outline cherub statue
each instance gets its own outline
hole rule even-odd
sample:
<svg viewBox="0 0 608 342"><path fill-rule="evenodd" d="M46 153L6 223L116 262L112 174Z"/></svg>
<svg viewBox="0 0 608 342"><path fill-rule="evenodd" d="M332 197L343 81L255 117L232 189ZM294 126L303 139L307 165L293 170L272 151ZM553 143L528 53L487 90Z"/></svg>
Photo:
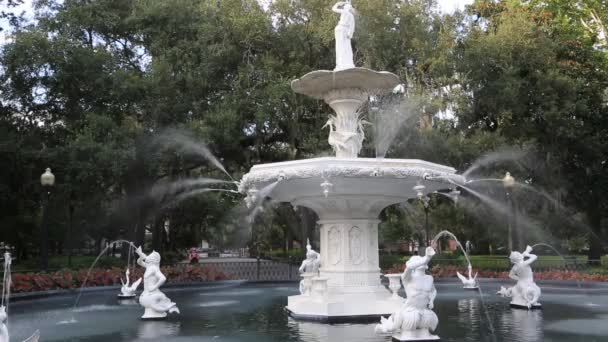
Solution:
<svg viewBox="0 0 608 342"><path fill-rule="evenodd" d="M320 254L313 250L310 244L309 238L307 241L307 247L306 259L302 263L298 271L302 274L303 279L300 282L300 293L305 294L309 292L311 284L311 278L318 275L321 262L321 258Z"/></svg>
<svg viewBox="0 0 608 342"><path fill-rule="evenodd" d="M129 268L127 268L125 273L126 277L126 281L123 281L122 277L121 280L121 293L117 296L120 298L132 298L136 296L136 292L142 280L142 278L140 278L132 284L130 284L130 280L129 278L130 272Z"/></svg>
<svg viewBox="0 0 608 342"><path fill-rule="evenodd" d="M146 309L141 319L155 319L167 317L167 312L172 313L180 313L176 303L173 302L162 292L158 289L165 283L166 278L160 270L160 263L161 259L160 254L154 251L148 255L145 255L140 246L136 251L139 257L137 263L146 269L144 275L144 289L139 298L139 302Z"/></svg>
<svg viewBox="0 0 608 342"><path fill-rule="evenodd" d="M535 283L533 279L533 272L530 265L537 260L537 256L531 253L533 247L527 246L524 252L520 253L515 251L511 252L509 259L514 264L509 274L510 278L517 281L515 286L508 288L503 287L496 293L504 297L512 297L511 306L531 309L532 308L541 306L538 302L541 294L541 290Z"/></svg>
<svg viewBox="0 0 608 342"><path fill-rule="evenodd" d="M472 276L472 267L470 263L468 266L468 278L458 272L457 273L458 278L461 280L465 289L478 289L477 278L478 273L476 272L474 276Z"/></svg>
<svg viewBox="0 0 608 342"><path fill-rule="evenodd" d="M307 248L306 259L302 263L299 269L300 273L313 273L317 274L319 272L321 257L319 253L313 250L310 244L309 239L307 239L307 243L306 250Z"/></svg>
<svg viewBox="0 0 608 342"><path fill-rule="evenodd" d="M351 42L355 29L355 19L354 15L355 11L350 0L345 1L340 1L335 4L332 9L333 12L340 14L340 19L335 29L336 65L335 70L341 70L353 68L355 67L353 59L353 54Z"/></svg>
<svg viewBox="0 0 608 342"><path fill-rule="evenodd" d="M406 264L406 268L402 276L402 282L403 282L407 298L405 304L395 313L387 319L381 317L381 323L375 326L375 331L382 334L391 333L394 340L402 341L425 340L439 340L439 337L430 333L435 329L438 323L437 315L432 311L436 294L433 277L426 274L430 260L435 254L435 250L431 247L427 247L426 252L424 257L418 256L411 257Z"/></svg>

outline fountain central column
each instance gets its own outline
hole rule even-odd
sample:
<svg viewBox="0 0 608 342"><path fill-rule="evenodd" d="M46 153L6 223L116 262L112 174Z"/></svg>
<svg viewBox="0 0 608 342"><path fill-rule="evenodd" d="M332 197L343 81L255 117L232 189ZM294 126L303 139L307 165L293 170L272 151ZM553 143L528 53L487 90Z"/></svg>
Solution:
<svg viewBox="0 0 608 342"><path fill-rule="evenodd" d="M345 293L375 291L380 285L380 270L379 266L377 234L379 219L341 219L339 220L320 220L320 239L322 262L321 275L328 278L328 285L330 290L337 289Z"/></svg>
<svg viewBox="0 0 608 342"><path fill-rule="evenodd" d="M335 89L330 91L324 96L324 100L336 113L336 117L331 117L327 124L330 126L330 134L328 140L335 152L337 158L356 158L361 150L364 137L363 125L360 116L359 110L368 99L368 92L359 89L347 88L345 89Z"/></svg>
<svg viewBox="0 0 608 342"><path fill-rule="evenodd" d="M327 197L309 197L298 200L295 204L308 207L316 212L319 217L320 233L320 249L321 261L320 276L327 279L328 291L326 298L323 302L311 302L300 296L289 297L287 307L295 317L305 318L311 316L332 322L354 317L376 317L389 314L401 305L401 300L393 298L390 293L381 282L381 271L379 265L378 236L379 213L388 204L387 199L377 195L335 195ZM339 183L336 187L341 188Z"/></svg>

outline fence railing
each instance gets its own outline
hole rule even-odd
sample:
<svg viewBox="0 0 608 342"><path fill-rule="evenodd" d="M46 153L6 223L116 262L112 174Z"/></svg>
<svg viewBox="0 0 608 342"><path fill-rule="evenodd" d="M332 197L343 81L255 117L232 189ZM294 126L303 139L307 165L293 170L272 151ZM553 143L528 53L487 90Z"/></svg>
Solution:
<svg viewBox="0 0 608 342"><path fill-rule="evenodd" d="M243 261L236 261L224 260L204 262L204 264L215 268L218 270L228 274L234 279L248 280L253 281L282 281L299 280L298 265L290 262L286 262L260 259L261 260Z"/></svg>
<svg viewBox="0 0 608 342"><path fill-rule="evenodd" d="M587 270L594 266L588 264L587 260L581 260L574 258L567 258L563 259L540 259L532 265L535 271L545 271L560 270L581 271ZM482 269L496 271L507 271L511 269L512 265L507 257L488 257L483 259L477 259L472 261L473 268L478 269ZM465 267L465 261L461 259L441 258L433 258L431 262L431 266L437 265L444 266L450 266ZM599 259L596 263L599 264Z"/></svg>

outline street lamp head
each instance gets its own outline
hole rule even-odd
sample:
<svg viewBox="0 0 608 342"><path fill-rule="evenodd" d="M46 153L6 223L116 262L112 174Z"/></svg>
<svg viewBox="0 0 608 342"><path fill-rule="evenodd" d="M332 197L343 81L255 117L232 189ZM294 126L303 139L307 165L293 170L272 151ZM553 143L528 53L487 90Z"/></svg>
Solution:
<svg viewBox="0 0 608 342"><path fill-rule="evenodd" d="M457 204L459 197L461 193L456 187L449 192L449 196L451 197L455 204Z"/></svg>
<svg viewBox="0 0 608 342"><path fill-rule="evenodd" d="M49 187L54 186L55 182L55 177L51 171L50 167L49 169L48 167L45 172L42 174L40 179L41 183L42 186Z"/></svg>
<svg viewBox="0 0 608 342"><path fill-rule="evenodd" d="M515 183L515 179L511 176L510 172L506 172L505 176L502 180L503 184L505 188L510 188L514 187Z"/></svg>
<svg viewBox="0 0 608 342"><path fill-rule="evenodd" d="M423 200L424 196L425 198L424 191L426 188L425 186L421 184L417 184L417 185L413 187L413 189L416 193L416 195L419 200Z"/></svg>

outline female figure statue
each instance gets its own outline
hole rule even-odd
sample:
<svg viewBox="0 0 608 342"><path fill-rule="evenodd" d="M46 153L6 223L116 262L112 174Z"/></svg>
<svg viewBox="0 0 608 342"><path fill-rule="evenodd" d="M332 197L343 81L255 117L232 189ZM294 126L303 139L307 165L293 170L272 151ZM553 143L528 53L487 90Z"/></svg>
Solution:
<svg viewBox="0 0 608 342"><path fill-rule="evenodd" d="M406 268L402 276L402 280L405 290L407 298L405 304L401 307L399 311L392 315L387 319L381 317L381 323L375 326L376 333L392 333L393 339L401 341L428 340L439 340L439 337L431 334L438 324L438 319L435 313L432 311L436 294L433 277L424 273L428 268L428 264L436 251L431 247L427 247L426 252L424 257L416 256L411 257L406 264Z"/></svg>
<svg viewBox="0 0 608 342"><path fill-rule="evenodd" d="M355 11L351 4L350 0L345 1L341 1L335 4L332 9L333 12L340 14L340 19L335 29L336 62L335 70L338 71L355 67L353 59L353 53L351 44L351 40L354 34L355 28L355 19L354 15Z"/></svg>
<svg viewBox="0 0 608 342"><path fill-rule="evenodd" d="M537 260L537 256L531 253L533 247L527 246L525 251L522 253L515 251L511 252L509 259L514 264L509 274L510 278L517 281L516 286L509 288L501 287L500 291L498 291L498 294L504 297L512 297L511 306L521 308L537 308L541 306L538 302L541 294L541 290L535 283L533 279L533 272L530 265Z"/></svg>
<svg viewBox="0 0 608 342"><path fill-rule="evenodd" d="M154 251L150 255L145 255L142 251L141 246L135 251L139 256L137 263L146 269L144 275L144 288L139 300L140 304L146 309L141 319L155 319L167 317L167 312L172 313L180 313L175 302L173 302L162 292L158 289L165 283L166 278L160 270L160 263L161 259L160 254Z"/></svg>

